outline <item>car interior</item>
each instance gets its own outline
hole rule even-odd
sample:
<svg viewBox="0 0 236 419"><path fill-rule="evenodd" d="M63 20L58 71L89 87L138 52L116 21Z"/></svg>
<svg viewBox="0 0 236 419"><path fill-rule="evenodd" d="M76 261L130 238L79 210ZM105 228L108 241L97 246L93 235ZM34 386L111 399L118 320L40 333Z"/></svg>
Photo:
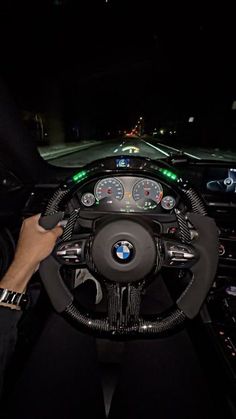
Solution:
<svg viewBox="0 0 236 419"><path fill-rule="evenodd" d="M66 152L58 152L49 160L44 157L39 149L56 143L48 139L47 125L39 143L23 119L18 91L11 82L19 83L19 78L6 77L7 63L0 87L0 278L4 275L12 260L23 219L41 213L39 224L47 230L59 224L63 226L63 233L51 255L40 264L29 285L30 304L20 320L17 347L7 372L2 405L11 397L12 381L17 382L40 341L49 313L53 312L74 330L95 339L101 375L104 403L108 415L119 377L122 360L127 342L164 342L184 332L189 339L215 408L215 417L236 418L236 161L233 146L212 142L212 124L200 141L199 130L183 132L177 122L181 117L175 115L177 135L171 125L154 127L147 115L152 100L137 113L135 106L135 88L131 87L133 101L129 99L128 107L133 106L128 117L129 125L118 132L119 122L125 115L115 113L113 122L109 122L108 104L104 105L103 126L109 125L102 136L100 124L96 135L94 126L88 133L87 113L91 107L87 104L99 93L93 91L94 83L98 83L102 92L104 77L111 77L111 73L91 75L84 67L80 75L84 88L81 94L78 113L86 129L80 129L95 142L83 145L80 137L73 141L75 147L82 144L81 149L72 148L70 140L64 142ZM64 15L73 24L72 14L78 10L72 1L53 2L57 18L57 34L65 33L58 24L64 22ZM31 75L26 96L32 95L37 103L33 86L44 83L45 74L55 70L51 62L47 63L48 57L40 57L40 50L30 51L27 63L36 56L45 60L49 68L40 81ZM171 362L169 354L161 344L155 355L163 364ZM62 115L58 110L53 117L54 130L48 132L61 132L58 120ZM102 101L100 96L95 107L91 106L92 112L98 111L98 122L102 117ZM188 348L183 346L181 355L188 370ZM169 381L164 377L166 403L171 405L168 395ZM102 6L107 19L109 15L105 8L113 6L112 0L104 2ZM115 80L119 71L123 74L123 62L119 66L114 64ZM64 76L75 78L69 63L69 72L63 68ZM122 94L117 100L116 112L126 96ZM148 70L139 66L137 80ZM128 63L126 89L132 73ZM38 134L42 128L37 118L37 127L32 129ZM188 129L195 125L188 115ZM156 108L161 109L164 92ZM50 106L58 106L55 97ZM149 20L144 23L144 29L150 25ZM70 124L66 110L67 129ZM86 87L91 82L91 94ZM107 99L113 96L112 87ZM186 114L192 115L191 106ZM85 100L84 114L81 109ZM174 389L178 395L178 384Z"/></svg>

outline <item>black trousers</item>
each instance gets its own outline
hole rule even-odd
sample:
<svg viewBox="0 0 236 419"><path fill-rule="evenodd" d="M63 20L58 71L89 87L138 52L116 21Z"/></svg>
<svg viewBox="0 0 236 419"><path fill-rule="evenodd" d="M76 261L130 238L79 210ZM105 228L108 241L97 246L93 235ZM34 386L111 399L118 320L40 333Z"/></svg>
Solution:
<svg viewBox="0 0 236 419"><path fill-rule="evenodd" d="M5 415L1 413L0 417L10 419L73 419L88 418L105 419L105 413L101 383L100 367L98 362L95 338L79 332L58 315L53 313L49 317L37 342L33 349L21 374L15 382L11 384L11 389ZM162 339L130 341L125 343L123 356L119 371L118 382L113 398L109 415L109 419L145 419L149 418L172 419L200 419L216 417L215 411L206 381L191 341L186 331L182 331L175 335ZM153 299L153 294L146 300L148 309L155 304L162 310L161 304L165 290L159 288L159 294Z"/></svg>

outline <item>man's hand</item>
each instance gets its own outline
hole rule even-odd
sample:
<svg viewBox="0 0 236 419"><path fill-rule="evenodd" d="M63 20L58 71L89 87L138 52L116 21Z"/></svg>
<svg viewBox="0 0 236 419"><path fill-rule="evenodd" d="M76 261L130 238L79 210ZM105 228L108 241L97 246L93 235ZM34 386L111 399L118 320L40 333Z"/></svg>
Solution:
<svg viewBox="0 0 236 419"><path fill-rule="evenodd" d="M0 288L7 288L14 291L23 292L26 287L29 280L37 268L40 262L46 258L52 251L55 245L57 238L61 235L63 231L61 227L57 226L51 230L44 230L38 223L40 215L36 215L25 220L22 225L18 242L14 259L12 263L4 277L0 282Z"/></svg>
<svg viewBox="0 0 236 419"><path fill-rule="evenodd" d="M39 263L49 255L52 251L55 245L57 238L61 235L63 231L61 227L57 226L51 230L44 230L38 223L40 215L36 215L25 220L22 225L14 259L18 261L18 260L28 264L35 270Z"/></svg>

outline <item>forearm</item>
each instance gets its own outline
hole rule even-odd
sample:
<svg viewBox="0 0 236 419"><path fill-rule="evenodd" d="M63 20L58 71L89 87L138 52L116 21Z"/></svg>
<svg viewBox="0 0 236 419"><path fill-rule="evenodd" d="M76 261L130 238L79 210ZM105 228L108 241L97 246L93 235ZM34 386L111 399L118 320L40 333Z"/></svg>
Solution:
<svg viewBox="0 0 236 419"><path fill-rule="evenodd" d="M17 293L21 294L25 292L28 283L41 261L45 259L52 251L55 245L57 238L62 234L63 230L58 226L51 230L45 230L38 225L39 215L25 219L22 225L14 259L7 272L0 281L0 288ZM18 304L13 304L14 300L3 297L4 303L0 303L0 392L3 380L3 373L9 358L12 354L14 350L17 337L17 324L21 315L21 310L18 310ZM10 295L12 294L4 291L1 295ZM28 299L23 299L23 304ZM11 304L6 304L9 300ZM20 298L25 296L20 296Z"/></svg>
<svg viewBox="0 0 236 419"><path fill-rule="evenodd" d="M13 261L7 272L4 276L0 281L0 288L5 288L13 291L20 292L24 292L29 281L29 280L33 274L35 269L35 266L28 264L26 265L23 261L22 263L19 259Z"/></svg>

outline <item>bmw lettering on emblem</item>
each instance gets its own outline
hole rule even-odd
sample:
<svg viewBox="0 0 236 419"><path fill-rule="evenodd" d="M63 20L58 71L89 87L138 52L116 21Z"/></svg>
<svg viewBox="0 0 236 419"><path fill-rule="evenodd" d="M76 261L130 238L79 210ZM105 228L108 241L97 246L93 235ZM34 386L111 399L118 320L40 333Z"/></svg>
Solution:
<svg viewBox="0 0 236 419"><path fill-rule="evenodd" d="M118 241L113 247L113 255L116 260L121 263L126 263L130 261L133 257L134 251L133 245L130 242L126 241Z"/></svg>

